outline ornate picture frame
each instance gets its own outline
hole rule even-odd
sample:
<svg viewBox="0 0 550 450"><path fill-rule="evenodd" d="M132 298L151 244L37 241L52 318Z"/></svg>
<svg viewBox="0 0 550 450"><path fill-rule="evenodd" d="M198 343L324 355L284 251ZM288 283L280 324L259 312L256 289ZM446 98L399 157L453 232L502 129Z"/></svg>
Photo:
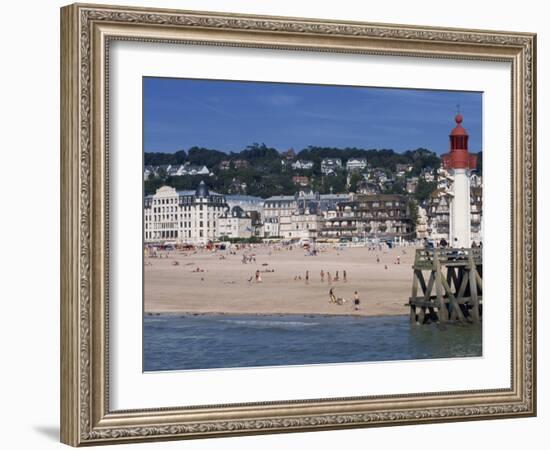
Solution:
<svg viewBox="0 0 550 450"><path fill-rule="evenodd" d="M303 431L532 416L536 414L536 98L536 35L527 33L441 28L247 15L75 4L61 9L61 391L61 441L74 446L144 441ZM110 44L117 40L169 43L197 43L216 46L453 59L469 61L503 61L511 64L512 193L511 342L511 386L507 389L426 393L383 396L298 400L220 405L115 411L109 407L109 237L109 153L108 68Z"/></svg>

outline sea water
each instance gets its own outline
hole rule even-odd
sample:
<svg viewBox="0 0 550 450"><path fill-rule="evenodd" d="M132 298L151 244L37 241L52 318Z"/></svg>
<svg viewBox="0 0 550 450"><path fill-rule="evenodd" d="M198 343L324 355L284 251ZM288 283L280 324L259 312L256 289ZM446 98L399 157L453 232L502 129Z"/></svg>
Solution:
<svg viewBox="0 0 550 450"><path fill-rule="evenodd" d="M409 316L389 316L375 317L353 316L285 315L273 315L168 314L164 315L145 315L144 320L143 351L143 371L178 370L293 365L445 358L482 357L482 334L480 325L438 324L418 325L409 323Z"/></svg>

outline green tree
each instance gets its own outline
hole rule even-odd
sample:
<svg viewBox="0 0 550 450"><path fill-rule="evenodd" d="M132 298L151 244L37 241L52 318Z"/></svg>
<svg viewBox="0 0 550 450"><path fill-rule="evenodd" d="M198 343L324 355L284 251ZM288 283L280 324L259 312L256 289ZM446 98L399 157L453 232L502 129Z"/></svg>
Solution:
<svg viewBox="0 0 550 450"><path fill-rule="evenodd" d="M355 172L351 175L349 185L349 191L352 192L356 192L358 183L362 181L363 177L360 173Z"/></svg>
<svg viewBox="0 0 550 450"><path fill-rule="evenodd" d="M144 194L146 195L150 195L155 194L156 190L162 186L163 184L164 186L164 181L160 178L158 177L154 177L156 178L149 179L144 182Z"/></svg>
<svg viewBox="0 0 550 450"><path fill-rule="evenodd" d="M408 204L409 210L410 219L412 224L412 232L415 233L418 222L419 215L418 208L418 204L415 199L410 199Z"/></svg>
<svg viewBox="0 0 550 450"><path fill-rule="evenodd" d="M437 187L437 182L427 182L424 178L420 178L418 183L416 189L414 196L416 200L420 203L424 202Z"/></svg>
<svg viewBox="0 0 550 450"><path fill-rule="evenodd" d="M223 159L228 159L228 155L222 151L209 149L200 147L191 147L188 152L188 160L191 164L200 165L205 165L209 168L213 168L219 164Z"/></svg>

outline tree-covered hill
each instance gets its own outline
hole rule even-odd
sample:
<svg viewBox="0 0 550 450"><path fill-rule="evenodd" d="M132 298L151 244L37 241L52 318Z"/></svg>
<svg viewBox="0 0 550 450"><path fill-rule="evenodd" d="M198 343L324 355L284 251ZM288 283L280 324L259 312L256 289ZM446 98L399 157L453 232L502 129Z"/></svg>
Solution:
<svg viewBox="0 0 550 450"><path fill-rule="evenodd" d="M440 164L440 159L434 152L424 149L409 150L403 153L398 153L390 149L372 149L350 148L322 147L309 146L297 152L295 159L305 160L314 162L314 171L320 171L320 164L323 158L340 158L344 164L351 158L366 158L371 167L378 167L394 171L397 164L413 164L413 172L419 172L423 168L428 167L437 168ZM144 165L187 164L205 165L210 169L216 170L221 161L226 160L232 161L239 160L246 160L253 166L268 166L274 169L276 165L280 166L281 154L275 149L262 144L255 143L238 152L225 152L219 149L210 149L199 147L192 147L186 152L182 150L172 153L144 152Z"/></svg>
<svg viewBox="0 0 550 450"><path fill-rule="evenodd" d="M143 164L152 166L189 164L207 167L212 174L205 176L153 176L145 182L145 194L152 194L159 186L166 184L183 190L194 189L202 179L214 190L225 193L236 193L268 197L274 195L291 195L297 190L292 178L297 175L307 177L308 187L321 193L344 192L355 189L360 180L359 176L349 177L344 169L333 176L326 176L321 173L321 161L325 158L340 158L344 167L349 158L366 158L370 168L381 168L390 176L395 175L397 164L404 164L412 167L407 177L417 176L425 169L436 169L440 167L441 159L437 154L427 149L420 148L399 153L391 149L375 149L320 147L310 146L298 151L291 157L263 144L255 143L238 152L227 152L222 149L211 149L199 147L193 147L172 153L145 152ZM292 169L291 163L298 160L313 161L313 168L306 170ZM398 179L390 191L398 194L403 191L405 184L403 179ZM220 162L229 161L229 165L222 168ZM481 168L481 151L478 157L478 167Z"/></svg>

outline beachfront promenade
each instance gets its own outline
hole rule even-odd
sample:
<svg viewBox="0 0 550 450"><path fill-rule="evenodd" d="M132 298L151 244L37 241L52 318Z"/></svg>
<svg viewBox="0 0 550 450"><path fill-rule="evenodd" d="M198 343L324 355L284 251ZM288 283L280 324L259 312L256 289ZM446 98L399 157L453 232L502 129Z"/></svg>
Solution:
<svg viewBox="0 0 550 450"><path fill-rule="evenodd" d="M391 249L371 250L365 247L351 247L342 249L332 246L326 248L318 247L317 256L309 256L307 251L298 246L282 247L261 245L234 251L222 250L171 251L166 258L145 258L144 277L145 313L220 313L243 314L332 314L387 315L409 314L404 306L410 293L411 279L411 268L415 254L415 247L403 247ZM332 286L337 296L348 300L342 305L329 303L329 291ZM359 311L355 311L352 301L356 290L361 302ZM243 264L243 255L250 261ZM256 281L258 270L261 281ZM325 273L321 282L321 271ZM328 272L332 281L328 282Z"/></svg>

